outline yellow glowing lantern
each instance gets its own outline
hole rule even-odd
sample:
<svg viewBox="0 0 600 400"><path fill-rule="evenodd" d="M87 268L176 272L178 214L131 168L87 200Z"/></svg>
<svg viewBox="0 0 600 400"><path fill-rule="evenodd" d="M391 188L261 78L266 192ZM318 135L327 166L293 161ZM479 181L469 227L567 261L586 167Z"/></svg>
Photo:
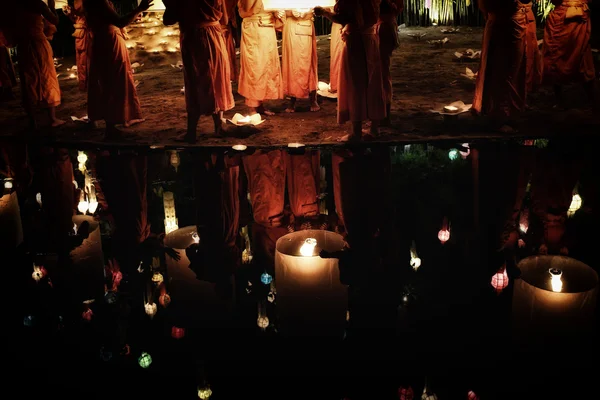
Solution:
<svg viewBox="0 0 600 400"><path fill-rule="evenodd" d="M514 335L524 344L536 346L546 343L561 342L561 353L571 352L570 346L579 346L574 342L584 343L586 339L593 338L598 290L598 274L589 266L572 258L561 256L533 256L523 260L518 264L521 274L519 278L515 279L512 305Z"/></svg>
<svg viewBox="0 0 600 400"><path fill-rule="evenodd" d="M85 165L88 159L87 155L82 151L78 151L78 153L77 160L79 164L78 168L82 173L84 172L86 168Z"/></svg>
<svg viewBox="0 0 600 400"><path fill-rule="evenodd" d="M277 290L277 311L281 334L342 337L345 329L348 295L347 286L341 283L337 258L323 258L319 256L321 250L330 253L335 253L343 250L345 245L342 236L333 232L317 230L304 230L285 235L277 241L275 256L275 279Z"/></svg>
<svg viewBox="0 0 600 400"><path fill-rule="evenodd" d="M268 317L264 316L262 316L257 318L257 324L262 330L266 330L264 329L268 328L270 322L269 321Z"/></svg>
<svg viewBox="0 0 600 400"><path fill-rule="evenodd" d="M82 190L80 194L80 200L78 204L78 208L79 212L85 215L87 212L89 208L89 203L86 198L85 194Z"/></svg>
<svg viewBox="0 0 600 400"><path fill-rule="evenodd" d="M157 311L157 307L156 303L145 303L144 307L145 309L145 313L151 318L152 318L156 315Z"/></svg>
<svg viewBox="0 0 600 400"><path fill-rule="evenodd" d="M209 399L212 394L212 390L207 386L203 387L198 389L198 397L203 400L205 400Z"/></svg>
<svg viewBox="0 0 600 400"><path fill-rule="evenodd" d="M176 216L174 197L174 194L171 192L163 192L163 199L165 218L164 222L165 224L165 233L168 234L178 229L179 229L178 224L178 220Z"/></svg>
<svg viewBox="0 0 600 400"><path fill-rule="evenodd" d="M156 271L155 271L151 279L154 284L158 286L159 285L163 282L164 279L162 274L160 272Z"/></svg>
<svg viewBox="0 0 600 400"><path fill-rule="evenodd" d="M569 217L571 217L581 208L582 204L582 199L579 194L575 193L576 194L573 194L572 200L567 213Z"/></svg>
<svg viewBox="0 0 600 400"><path fill-rule="evenodd" d="M245 151L247 148L247 146L242 144L237 144L232 146L232 149L236 151Z"/></svg>

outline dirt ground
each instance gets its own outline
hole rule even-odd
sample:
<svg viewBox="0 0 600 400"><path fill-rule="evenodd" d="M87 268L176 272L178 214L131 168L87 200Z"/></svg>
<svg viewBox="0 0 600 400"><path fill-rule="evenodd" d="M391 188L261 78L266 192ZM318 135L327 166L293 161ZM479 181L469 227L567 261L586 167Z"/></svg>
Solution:
<svg viewBox="0 0 600 400"><path fill-rule="evenodd" d="M469 104L472 100L475 82L461 75L467 67L477 72L479 60L459 61L454 54L468 49L481 50L481 28L462 28L456 33L442 33L440 27L401 29L401 47L394 53L392 71L394 78L394 101L392 111L393 128L386 129L377 141L391 144L395 143L440 140L475 140L479 138L504 137L508 135L497 130L484 118L465 113L456 118L445 119L430 110L459 100ZM122 141L104 142L102 129L88 129L84 123L72 121L71 116L80 118L86 115L86 94L78 91L76 79L70 79L67 69L75 63L71 58L58 61L63 65L57 70L63 94L63 102L58 111L59 117L70 122L55 131L50 141L64 144L175 147L188 147L172 140L186 129L186 117L184 97L181 91L183 84L183 73L170 65L173 60L131 60L144 62L144 66L137 71L135 77L139 82L138 90L146 122L123 130L127 133ZM267 103L277 114L256 128L229 126L225 137L215 137L212 133L212 121L204 117L199 128L203 133L196 146L220 147L240 143L255 147L284 146L291 142L299 142L309 145L341 145L337 139L346 134L350 126L336 124L336 100L323 98L321 112L309 113L307 101L299 101L300 109L294 114L285 114L285 100ZM553 109L554 98L551 90L544 88L532 96L530 103L531 109L516 122L517 132L510 135L524 137L548 137L565 134L582 135L600 132L600 119L585 107L584 91L578 85L568 88L567 94L574 109L565 112ZM18 99L0 105L0 137L13 140L21 140L26 137L26 120ZM329 82L330 42L328 36L321 36L318 42L320 80ZM246 113L243 98L236 94L236 108L226 113L226 118L231 118L237 112ZM449 38L443 46L437 48L426 41ZM416 33L427 33L420 41L412 37ZM40 132L46 137L50 132Z"/></svg>

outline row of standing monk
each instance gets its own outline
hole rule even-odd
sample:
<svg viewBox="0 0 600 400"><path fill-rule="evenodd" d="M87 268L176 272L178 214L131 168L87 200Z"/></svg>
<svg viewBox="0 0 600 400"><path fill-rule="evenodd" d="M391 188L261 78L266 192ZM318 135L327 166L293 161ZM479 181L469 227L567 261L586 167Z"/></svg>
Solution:
<svg viewBox="0 0 600 400"><path fill-rule="evenodd" d="M237 7L242 19L238 91L252 112L272 114L264 105L264 101L291 97L287 112L293 112L297 98L310 98L312 112L319 110L316 94L318 79L314 15L321 15L332 20L330 90L338 93L338 123L353 122L349 140L361 139L363 121L371 120L369 135L377 136L381 123L388 123L392 99L391 56L398 43L397 18L403 8L403 0L339 0L333 9L317 7L309 12L265 12L262 0L238 0ZM486 18L481 65L478 75L473 109L479 113L505 117L527 108L527 94L544 80L554 85L560 101L562 84L575 80L583 82L589 96L593 98L595 74L590 43L591 27L588 0L552 0L555 6L546 23L543 51L544 61L537 45L536 27L531 0L479 0L479 5ZM236 0L165 0L164 24L169 25L179 23L189 129L180 139L195 142L197 124L202 115L212 115L217 135L222 132L223 112L235 107L231 82L237 71L233 31ZM91 122L106 120L108 135L118 134L117 124L128 126L143 120L124 37L124 28L152 5L152 0L142 0L137 8L123 17L118 16L109 0L74 0L74 6L65 10L75 23L78 71L81 88L88 91L88 114ZM35 107L48 108L52 126L64 123L55 116L55 108L60 102L60 90L53 65L52 51L48 41L49 25L58 23L53 0L48 0L48 7L40 0L26 0L15 5L11 15L21 29L13 29L4 21L0 41L18 46L21 81L25 108L33 123ZM283 29L283 62L279 61L276 32Z"/></svg>

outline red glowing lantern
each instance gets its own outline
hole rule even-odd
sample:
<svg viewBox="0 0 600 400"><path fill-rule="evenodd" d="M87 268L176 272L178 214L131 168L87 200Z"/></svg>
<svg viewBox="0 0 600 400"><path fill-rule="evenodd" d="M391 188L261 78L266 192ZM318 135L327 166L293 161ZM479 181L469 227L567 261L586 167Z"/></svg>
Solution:
<svg viewBox="0 0 600 400"><path fill-rule="evenodd" d="M508 285L509 281L509 278L506 271L506 269L504 266L499 269L497 273L492 277L491 284L494 287L498 294L502 292Z"/></svg>
<svg viewBox="0 0 600 400"><path fill-rule="evenodd" d="M476 393L475 395L475 392L471 390L471 391L468 392L468 400L479 400L479 395L478 397Z"/></svg>
<svg viewBox="0 0 600 400"><path fill-rule="evenodd" d="M90 322L93 316L93 311L89 308L82 313L82 318L87 321Z"/></svg>
<svg viewBox="0 0 600 400"><path fill-rule="evenodd" d="M412 387L409 386L408 388L402 387L399 388L398 391L399 400L413 400L414 398L414 393Z"/></svg>
<svg viewBox="0 0 600 400"><path fill-rule="evenodd" d="M159 301L160 305L166 308L170 303L171 302L171 298L169 294L168 293L164 293L159 296Z"/></svg>
<svg viewBox="0 0 600 400"><path fill-rule="evenodd" d="M174 326L172 327L171 336L175 339L180 339L184 337L185 335L185 330L186 329Z"/></svg>
<svg viewBox="0 0 600 400"><path fill-rule="evenodd" d="M450 238L450 225L447 218L445 217L444 216L442 227L440 231L438 233L438 238L442 244L445 244Z"/></svg>

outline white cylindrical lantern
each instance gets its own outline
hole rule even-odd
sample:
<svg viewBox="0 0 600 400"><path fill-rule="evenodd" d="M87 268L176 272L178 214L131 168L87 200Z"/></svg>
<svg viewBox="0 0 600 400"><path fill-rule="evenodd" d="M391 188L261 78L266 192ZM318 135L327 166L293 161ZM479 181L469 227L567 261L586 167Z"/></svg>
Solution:
<svg viewBox="0 0 600 400"><path fill-rule="evenodd" d="M169 279L169 292L174 300L170 307L174 307L174 314L179 310L194 310L193 314L203 326L207 327L211 326L220 327L229 322L235 301L233 297L226 299L219 294L215 283L200 279L196 275L189 267L190 261L186 254L186 249L197 241L201 242L203 238L198 238L196 226L188 226L177 230L167 235L164 241L165 246L177 250L181 259L176 261L167 255L166 260ZM207 265L205 269L211 267Z"/></svg>
<svg viewBox="0 0 600 400"><path fill-rule="evenodd" d="M13 250L23 242L23 232L21 220L19 204L16 191L12 193L3 195L0 199L0 248L1 252Z"/></svg>
<svg viewBox="0 0 600 400"><path fill-rule="evenodd" d="M346 312L348 308L348 287L340 282L340 273L337 259L332 258L326 259L319 256L321 250L329 252L336 252L344 249L344 241L341 235L329 231L313 230L305 230L288 234L280 238L276 243L275 264L275 282L277 290L277 311L281 333L289 335L297 335L343 337L346 321Z"/></svg>
<svg viewBox="0 0 600 400"><path fill-rule="evenodd" d="M82 243L71 251L70 255L73 265L73 270L75 282L78 282L77 289L80 293L81 298L86 299L102 297L104 293L104 257L102 249L101 234L99 224L90 216L78 215L72 217L73 222L80 234L82 233L81 225L86 221L90 224L89 235Z"/></svg>
<svg viewBox="0 0 600 400"><path fill-rule="evenodd" d="M522 260L518 266L521 271L521 278L514 281L513 308L513 323L514 333L519 340L526 342L528 339L543 346L545 342L568 338L572 338L576 343L582 340L593 331L598 288L598 275L592 268L581 262L568 257L558 256L534 256ZM561 347L565 352L565 346L572 341L562 340Z"/></svg>

